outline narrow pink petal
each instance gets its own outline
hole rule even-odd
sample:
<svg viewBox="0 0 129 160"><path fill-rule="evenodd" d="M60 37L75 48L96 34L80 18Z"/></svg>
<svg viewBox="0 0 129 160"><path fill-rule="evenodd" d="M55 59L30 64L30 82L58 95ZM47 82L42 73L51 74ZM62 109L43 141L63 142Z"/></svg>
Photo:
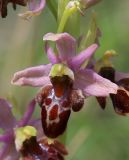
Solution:
<svg viewBox="0 0 129 160"><path fill-rule="evenodd" d="M48 65L42 65L34 67L27 68L21 71L19 71L14 74L13 81L14 81L20 78L24 77L28 78L26 77L36 77L47 76L48 75L51 68L51 64L46 64Z"/></svg>
<svg viewBox="0 0 129 160"><path fill-rule="evenodd" d="M8 143L12 141L13 139L13 134L14 136L13 129L11 129L6 133L5 133L2 135L0 135L0 142Z"/></svg>
<svg viewBox="0 0 129 160"><path fill-rule="evenodd" d="M80 53L76 56L71 59L69 63L71 67L76 69L77 68L79 67L87 60L92 56L98 47L98 45L97 44L93 44L86 49Z"/></svg>
<svg viewBox="0 0 129 160"><path fill-rule="evenodd" d="M1 128L5 130L9 130L9 129L14 127L16 124L16 120L12 113L12 109L11 111L12 107L13 106L4 99L1 99L0 97L0 128Z"/></svg>
<svg viewBox="0 0 129 160"><path fill-rule="evenodd" d="M23 117L20 121L18 125L18 127L19 127L27 125L30 120L35 109L36 103L35 99L34 99L28 104L27 109L24 115L23 116Z"/></svg>
<svg viewBox="0 0 129 160"><path fill-rule="evenodd" d="M57 49L58 51L59 57L62 61L66 61L74 56L75 56L76 52L76 41L72 36L67 33L61 33L57 34L51 33L47 33L43 38L43 40L47 41L51 41L56 42Z"/></svg>
<svg viewBox="0 0 129 160"><path fill-rule="evenodd" d="M29 78L23 77L12 83L15 85L22 86L27 86L38 87L42 87L46 85L51 83L49 77L47 76L43 76L45 77L35 77L37 78L33 77L34 78L27 77Z"/></svg>
<svg viewBox="0 0 129 160"><path fill-rule="evenodd" d="M32 67L25 69L21 71L16 72L13 77L11 83L15 85L22 85L37 86L42 86L45 82L46 84L47 79L49 82L49 80L48 76L51 68L51 64L47 64L49 65L42 65L34 67Z"/></svg>
<svg viewBox="0 0 129 160"><path fill-rule="evenodd" d="M89 69L84 69L86 70L81 70L77 73L75 75L75 82L74 87L77 88L81 89L83 92L85 96L103 96L101 97L109 96L110 93L116 94L118 87L117 85L106 79L102 77L93 71Z"/></svg>
<svg viewBox="0 0 129 160"><path fill-rule="evenodd" d="M120 72L116 71L115 74L115 81L118 81L125 78L129 78L129 73Z"/></svg>
<svg viewBox="0 0 129 160"><path fill-rule="evenodd" d="M47 42L45 44L45 50L47 54L49 60L52 64L56 64L61 62L60 61L58 57L54 52L52 48L49 46Z"/></svg>

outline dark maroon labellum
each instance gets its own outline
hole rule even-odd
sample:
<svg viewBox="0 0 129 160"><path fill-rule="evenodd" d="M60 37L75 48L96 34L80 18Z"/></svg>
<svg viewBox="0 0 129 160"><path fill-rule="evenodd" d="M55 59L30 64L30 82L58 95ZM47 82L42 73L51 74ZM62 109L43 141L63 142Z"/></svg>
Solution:
<svg viewBox="0 0 129 160"><path fill-rule="evenodd" d="M67 126L67 123L71 113L71 109L72 107L73 111L79 111L82 107L84 103L84 98L80 90L74 90L72 89L73 83L71 79L67 76L64 76L60 77L55 77L51 79L52 83L52 85L49 85L43 88L39 94L37 95L36 99L42 110L41 115L43 129L46 136L51 138L55 138L62 134L65 130Z"/></svg>
<svg viewBox="0 0 129 160"><path fill-rule="evenodd" d="M121 115L127 115L129 112L129 96L126 90L120 89L118 90L116 95L112 94L111 95L112 102L115 110L116 112L117 113Z"/></svg>
<svg viewBox="0 0 129 160"><path fill-rule="evenodd" d="M67 110L63 109L60 105L54 104L56 105L51 106L47 108L46 106L46 108L42 108L42 123L44 130L45 134L49 137L54 138L58 136L63 133L67 125L67 122L69 118L71 112L69 107ZM44 117L46 118L43 118Z"/></svg>
<svg viewBox="0 0 129 160"><path fill-rule="evenodd" d="M70 97L70 100L72 104L72 109L75 113L76 112L80 111L84 104L84 97L81 90L72 90Z"/></svg>
<svg viewBox="0 0 129 160"><path fill-rule="evenodd" d="M120 87L120 89L118 89L117 94L113 95L115 94L111 94L111 97L114 108L116 112L117 113L121 115L127 115L129 112L129 78L125 78L120 80L117 82L116 82Z"/></svg>
<svg viewBox="0 0 129 160"><path fill-rule="evenodd" d="M117 82L116 83L120 86L127 90L128 92L129 90L129 78L124 78L122 79Z"/></svg>
<svg viewBox="0 0 129 160"><path fill-rule="evenodd" d="M116 112L117 113L121 115L127 115L129 112L129 78L124 78L120 80L117 83L115 80L115 72L114 68L110 67L102 67L100 70L99 74L103 77L108 79L115 83L119 86L119 88L116 94L110 94L111 99L115 110ZM106 102L106 97L97 97L96 96L97 100L102 108L105 108Z"/></svg>
<svg viewBox="0 0 129 160"><path fill-rule="evenodd" d="M48 144L48 142L46 138L42 139L38 141L37 142L36 136L35 138L34 136L29 139L25 140L23 143L23 145L20 151L22 155L23 159L24 160L51 160L49 159L58 160L64 160L64 156L68 154L67 150L66 150L64 145L55 140L52 144Z"/></svg>
<svg viewBox="0 0 129 160"><path fill-rule="evenodd" d="M70 106L66 107L68 108L64 108L61 106L61 102L62 102L64 97L56 97L54 93L54 89L52 88L50 88L49 93L45 99L44 97L44 103L41 105L42 109L41 115L42 119L42 124L44 131L44 132L48 137L55 138L64 132L66 128L68 119L69 119L70 113L71 113ZM47 104L46 102L47 100ZM48 102L49 100L49 104ZM45 91L45 88L44 89Z"/></svg>

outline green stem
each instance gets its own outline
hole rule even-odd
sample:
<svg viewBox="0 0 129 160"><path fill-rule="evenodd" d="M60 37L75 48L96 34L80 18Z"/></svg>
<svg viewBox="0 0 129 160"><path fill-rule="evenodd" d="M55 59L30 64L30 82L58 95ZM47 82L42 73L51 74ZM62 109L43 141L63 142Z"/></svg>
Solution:
<svg viewBox="0 0 129 160"><path fill-rule="evenodd" d="M58 28L57 33L59 33L63 32L64 28L69 16L69 12L66 10L65 10L62 17Z"/></svg>
<svg viewBox="0 0 129 160"><path fill-rule="evenodd" d="M66 24L70 16L78 11L78 9L79 3L75 2L72 4L67 4L67 5L64 10L63 14L61 18L57 32L58 33L59 33L63 32ZM71 6L72 5L74 6Z"/></svg>
<svg viewBox="0 0 129 160"><path fill-rule="evenodd" d="M69 0L58 0L58 22L60 22L61 18L67 4L68 4Z"/></svg>

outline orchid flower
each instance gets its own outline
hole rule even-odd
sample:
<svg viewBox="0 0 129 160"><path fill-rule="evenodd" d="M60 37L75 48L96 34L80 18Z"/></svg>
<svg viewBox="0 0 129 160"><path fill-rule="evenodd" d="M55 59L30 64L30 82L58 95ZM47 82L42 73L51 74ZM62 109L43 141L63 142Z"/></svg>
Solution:
<svg viewBox="0 0 129 160"><path fill-rule="evenodd" d="M118 88L117 93L115 94L111 93L110 96L110 97L112 101L115 112L120 115L128 115L129 113L129 73L123 73L115 70L113 65L112 62L112 58L116 56L118 54L113 50L107 50L104 54L100 59L96 61L94 59L94 63L93 63L89 65L93 67L92 68L98 72L98 74L107 79L108 79L114 83L117 84ZM106 101L107 97L103 96L98 96L100 97L96 97L98 102L102 109L105 109L106 105Z"/></svg>
<svg viewBox="0 0 129 160"><path fill-rule="evenodd" d="M82 68L82 64L91 57L98 47L97 44L94 44L82 51L78 54L76 52L77 43L75 39L70 35L67 33L53 34L55 33L48 33L42 38L46 41L53 41L57 44L56 45L58 52L57 56L53 50L53 49L48 46L48 43L46 46L46 50L50 64L37 66L35 67L31 67L21 71L15 73L11 82L15 85L24 86L43 87L47 84L51 84L49 76L50 71L53 65L62 63L67 65L72 71L74 74L74 88L77 89L81 89L83 93L86 97L89 96L109 96L110 92L115 94L117 92L118 86L109 80L102 77L92 70L87 68Z"/></svg>
<svg viewBox="0 0 129 160"><path fill-rule="evenodd" d="M21 127L28 125L34 126L37 130L38 128L38 136L41 137L42 133L39 131L43 130L40 128L41 125L39 120L32 120L31 117L35 107L35 100L32 100L28 106L28 108L23 117L20 121L17 121L12 112L12 106L9 102L4 99L0 99L0 127L4 132L4 133L0 135L0 142L3 143L2 148L0 150L0 160L17 160L19 158L20 154L16 149L15 144L15 130Z"/></svg>
<svg viewBox="0 0 129 160"><path fill-rule="evenodd" d="M110 67L106 66L105 67L101 67L100 71L99 72L100 75L110 80L118 85L119 87L117 91L117 94L110 94L110 95L113 105L115 112L120 115L128 115L129 113L129 73L124 73L116 71L115 70L113 67L109 66ZM103 109L106 107L106 97L98 97L97 99L100 105Z"/></svg>
<svg viewBox="0 0 129 160"><path fill-rule="evenodd" d="M82 51L78 55L76 52L77 46L77 42L72 36L67 33L53 34L55 33L47 33L43 38L44 41L52 41L56 43L57 53L54 53L53 49L49 46L47 42L45 48L50 62L49 64L32 67L26 69L15 73L12 80L12 84L22 86L26 86L41 87L43 88L36 97L36 101L38 102L42 109L42 125L45 133L48 137L55 138L60 135L64 132L67 125L67 122L71 113L71 109L76 112L80 110L84 103L84 98L91 96L104 96L104 97L108 96L112 93L113 95L117 93L118 86L114 83L107 79L100 76L94 71L83 65L86 61L90 60L91 57L98 47L98 45L94 44Z"/></svg>

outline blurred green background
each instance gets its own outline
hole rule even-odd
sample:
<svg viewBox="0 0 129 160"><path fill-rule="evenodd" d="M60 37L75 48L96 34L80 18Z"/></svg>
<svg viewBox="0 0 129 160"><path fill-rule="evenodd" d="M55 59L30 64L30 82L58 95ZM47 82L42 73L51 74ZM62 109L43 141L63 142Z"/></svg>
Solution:
<svg viewBox="0 0 129 160"><path fill-rule="evenodd" d="M33 18L28 22L21 19L16 15L26 9L18 7L16 12L12 11L10 4L9 6L8 15L6 19L0 19L0 97L6 97L11 100L15 101L15 113L18 118L24 112L26 105L32 97L34 97L38 90L37 88L23 87L12 86L10 83L11 78L14 72L30 66L40 65L40 64L48 62L46 55L44 54L42 37L45 33L50 32L56 32L56 24L54 19L52 15L47 8L44 10L40 16ZM68 125L67 136L67 145L69 152L68 160L129 160L129 118L116 115L110 102L110 99L105 111L101 110L96 101L95 98L90 98L85 101L85 105L82 110L78 113L73 113L71 117ZM115 68L120 71L129 72L129 0L113 0L115 1L107 0L103 0L101 3L92 8L87 11L85 17L82 17L81 23L83 24L82 31L85 31L89 24L89 20L92 10L96 11L97 15L97 19L98 25L102 32L102 36L100 42L101 46L97 53L98 58L108 49L115 49L119 54L114 60ZM37 106L35 116L40 116L40 111ZM16 111L19 107L20 112Z"/></svg>

